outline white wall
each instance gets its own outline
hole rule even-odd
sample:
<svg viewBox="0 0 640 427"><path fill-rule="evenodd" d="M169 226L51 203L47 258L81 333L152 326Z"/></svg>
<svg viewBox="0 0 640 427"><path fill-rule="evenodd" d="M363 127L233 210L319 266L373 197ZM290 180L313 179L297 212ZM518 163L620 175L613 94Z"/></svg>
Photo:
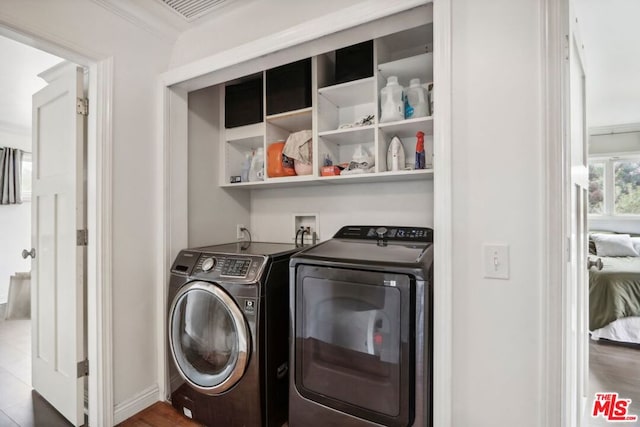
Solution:
<svg viewBox="0 0 640 427"><path fill-rule="evenodd" d="M453 191L453 426L489 427L504 426L537 427L543 425L541 386L543 356L541 352L541 302L543 249L540 242L543 231L543 134L541 130L541 3L535 0L511 1L452 0L453 121L452 125ZM484 242L509 244L510 280L483 279L482 246Z"/></svg>
<svg viewBox="0 0 640 427"><path fill-rule="evenodd" d="M8 291L10 276L17 272L28 272L31 268L31 261L23 259L21 255L22 250L31 248L31 225L30 221L31 213L31 203L27 201L17 205L0 205L0 303L7 302ZM25 151L31 152L31 139L28 135L0 129L0 147L18 148Z"/></svg>
<svg viewBox="0 0 640 427"><path fill-rule="evenodd" d="M319 217L320 240L330 239L343 225L400 225L433 227L433 181L404 181L406 182L382 183L325 185L284 189L253 190L251 194L251 221L250 230L255 241L293 242L295 237L293 213L316 213Z"/></svg>
<svg viewBox="0 0 640 427"><path fill-rule="evenodd" d="M601 135L589 135L589 155L604 155L612 153L640 153L640 132L627 132L623 133L617 133Z"/></svg>
<svg viewBox="0 0 640 427"><path fill-rule="evenodd" d="M312 1L288 0L269 1L259 0L245 0L233 3L221 9L217 18L189 31L184 32L178 39L173 50L171 61L171 67L176 67L260 38L272 33L276 33L306 21L362 2L364 0L334 0Z"/></svg>
<svg viewBox="0 0 640 427"><path fill-rule="evenodd" d="M113 322L114 403L118 406L157 385L157 349L155 335L156 292L163 278L157 277L155 253L162 237L156 232L161 212L156 207L159 182L156 161L160 156L156 136L157 76L167 68L171 47L170 43L136 27L126 20L107 11L100 2L81 0L38 1L4 0L0 4L0 25L5 24L23 32L52 40L56 44L98 59L113 57L114 81L112 110L113 134L113 173L112 190L113 270L112 274ZM64 56L59 50L52 53Z"/></svg>

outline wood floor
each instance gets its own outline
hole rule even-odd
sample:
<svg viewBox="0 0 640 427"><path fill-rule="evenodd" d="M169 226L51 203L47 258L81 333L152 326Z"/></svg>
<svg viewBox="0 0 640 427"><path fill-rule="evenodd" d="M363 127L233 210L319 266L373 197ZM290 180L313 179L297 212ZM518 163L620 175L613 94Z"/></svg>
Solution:
<svg viewBox="0 0 640 427"><path fill-rule="evenodd" d="M640 345L626 346L599 341L590 341L589 358L590 371L589 384L588 407L592 408L595 393L604 392L617 392L620 398L631 399L632 403L628 409L629 415L638 415L639 419L638 423L610 423L601 416L597 418L589 417L589 427L600 427L616 425L627 426L640 426Z"/></svg>
<svg viewBox="0 0 640 427"><path fill-rule="evenodd" d="M165 402L158 402L153 405L123 422L117 427L198 427L202 425L197 423L182 415L174 408L169 404Z"/></svg>

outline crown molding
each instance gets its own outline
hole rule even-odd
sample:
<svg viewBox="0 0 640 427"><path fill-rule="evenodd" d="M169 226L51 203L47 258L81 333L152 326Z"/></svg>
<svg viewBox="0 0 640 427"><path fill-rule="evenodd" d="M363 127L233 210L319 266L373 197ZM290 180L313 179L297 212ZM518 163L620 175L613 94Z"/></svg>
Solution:
<svg viewBox="0 0 640 427"><path fill-rule="evenodd" d="M162 5L157 5L157 10L161 13L166 16L166 19L160 18L157 14L150 12L148 8L140 5L141 3L128 0L90 0L94 3L141 29L166 42L171 43L175 42L180 33L188 28L188 24L181 25L177 16L173 19L166 15L170 11L165 11Z"/></svg>

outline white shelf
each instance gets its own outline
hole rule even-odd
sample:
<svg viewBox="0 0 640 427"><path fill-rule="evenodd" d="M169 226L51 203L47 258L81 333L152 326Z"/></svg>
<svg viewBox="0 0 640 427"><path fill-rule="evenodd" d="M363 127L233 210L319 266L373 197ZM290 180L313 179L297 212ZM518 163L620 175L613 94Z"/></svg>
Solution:
<svg viewBox="0 0 640 427"><path fill-rule="evenodd" d="M383 123L378 124L379 128L386 134L390 136L396 135L400 138L415 137L417 132L421 131L425 133L425 135L429 135L433 134L433 116L426 117L423 117L399 121Z"/></svg>
<svg viewBox="0 0 640 427"><path fill-rule="evenodd" d="M225 129L225 140L228 142L240 145L245 145L254 148L260 145L263 140L264 134L264 123L260 123L248 125L233 128ZM258 140L258 145L253 144Z"/></svg>
<svg viewBox="0 0 640 427"><path fill-rule="evenodd" d="M303 109L272 115L266 117L266 121L290 132L294 132L302 130L312 129L312 107L308 107Z"/></svg>
<svg viewBox="0 0 640 427"><path fill-rule="evenodd" d="M370 142L374 140L374 133L375 125L367 125L369 126L364 126L321 132L317 135L324 140L334 143L347 145Z"/></svg>
<svg viewBox="0 0 640 427"><path fill-rule="evenodd" d="M319 89L318 93L324 97L337 107L341 108L349 106L372 103L375 101L374 94L375 94L374 77L368 77L368 78L357 80Z"/></svg>
<svg viewBox="0 0 640 427"><path fill-rule="evenodd" d="M248 190L259 188L266 186L270 188L275 187L294 187L300 185L304 186L313 185L318 183L318 178L311 174L312 175L305 175L284 177L268 178L263 181L259 181L235 183L227 183L220 185L220 187L229 188L236 188Z"/></svg>
<svg viewBox="0 0 640 427"><path fill-rule="evenodd" d="M404 86L408 86L411 78L420 78L421 84L433 82L433 53L426 53L378 65L378 70L385 80L390 76L397 76L400 84Z"/></svg>
<svg viewBox="0 0 640 427"><path fill-rule="evenodd" d="M392 182L396 181L423 180L433 179L433 169L421 169L419 170L408 170L388 172L368 173L348 175L343 175L319 177L318 181L334 184L345 183L368 182Z"/></svg>

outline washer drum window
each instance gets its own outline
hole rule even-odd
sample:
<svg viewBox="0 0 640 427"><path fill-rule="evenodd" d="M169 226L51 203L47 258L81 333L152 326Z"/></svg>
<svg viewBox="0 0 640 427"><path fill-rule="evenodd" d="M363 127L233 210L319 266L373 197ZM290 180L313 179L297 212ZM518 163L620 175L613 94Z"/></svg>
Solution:
<svg viewBox="0 0 640 427"><path fill-rule="evenodd" d="M170 310L169 327L169 337L171 353L181 376L196 390L211 395L219 394L231 388L241 379L249 362L249 328L241 311L233 299L222 289L211 283L196 281L184 286L175 297Z"/></svg>

